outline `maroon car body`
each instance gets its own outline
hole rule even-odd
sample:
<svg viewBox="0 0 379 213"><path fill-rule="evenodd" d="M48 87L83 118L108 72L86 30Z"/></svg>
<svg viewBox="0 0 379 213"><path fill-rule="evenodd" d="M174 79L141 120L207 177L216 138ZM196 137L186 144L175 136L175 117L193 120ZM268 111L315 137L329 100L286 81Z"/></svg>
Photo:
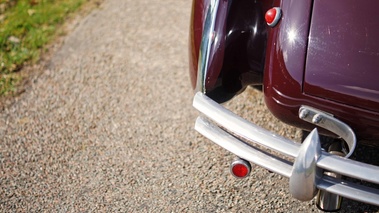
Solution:
<svg viewBox="0 0 379 213"><path fill-rule="evenodd" d="M299 106L306 104L333 114L337 118L349 124L355 132L360 140L369 140L373 144L378 143L379 133L379 74L378 70L379 64L379 30L378 26L379 15L376 11L378 1L336 0L338 1L316 0L314 1L299 1L295 4L287 4L279 5L287 16L283 19L278 28L270 29L266 59L264 87L266 103L273 114L287 123L304 128L304 122L299 122L297 116ZM298 12L294 13L288 12L293 10Z"/></svg>
<svg viewBox="0 0 379 213"><path fill-rule="evenodd" d="M357 134L359 139L377 146L379 141L379 57L379 30L378 26L379 15L376 11L379 4L376 0L366 0L362 2L357 0L337 0L333 1L323 0L258 1L240 0L238 4L234 4L226 16L226 7L232 1L219 1L223 5L218 16L218 34L226 38L218 43L212 51L213 59L209 69L213 71L207 80L210 96L219 102L224 102L240 92L247 86L260 84L264 86L265 101L271 112L278 118L287 123L301 128L310 130L315 126L298 119L298 110L300 106L306 104L331 113L336 117L349 124ZM194 0L193 18L190 37L190 75L193 88L196 84L198 57L205 15L204 11L211 0ZM283 17L277 26L273 28L267 26L264 17L264 12L275 5L283 10ZM241 20L250 20L251 23L236 21Z"/></svg>
<svg viewBox="0 0 379 213"><path fill-rule="evenodd" d="M215 102L221 103L231 99L250 85L262 85L266 104L271 113L286 123L309 131L317 127L320 133L335 137L341 136L327 128L319 127L316 122L306 121L300 111L303 106L314 108L334 118L345 125L352 131L357 142L379 147L379 40L379 14L377 10L379 4L377 0L267 0L263 1L239 0L193 0L190 34L190 75L193 88ZM280 8L280 21L274 26L268 26L265 19L265 12L272 8ZM379 175L378 167L370 167L375 174ZM376 197L378 192L374 191ZM354 151L355 146L350 151ZM367 201L374 204L378 203Z"/></svg>

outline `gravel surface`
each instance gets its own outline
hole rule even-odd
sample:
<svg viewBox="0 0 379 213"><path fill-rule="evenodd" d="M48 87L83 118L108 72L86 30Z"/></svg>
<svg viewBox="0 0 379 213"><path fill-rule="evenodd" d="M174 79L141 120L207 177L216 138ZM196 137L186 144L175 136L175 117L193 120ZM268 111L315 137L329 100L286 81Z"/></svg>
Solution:
<svg viewBox="0 0 379 213"><path fill-rule="evenodd" d="M228 172L228 166L235 157L193 131L194 120L198 114L191 105L193 95L188 76L187 38L191 5L191 0L122 0L105 0L101 7L80 21L66 38L64 44L53 56L48 65L12 106L6 107L0 114L0 212L203 212L318 212L313 201L301 203L288 195L288 180L258 167L251 176L242 180L235 180ZM227 107L247 118L290 138L300 140L300 131L283 125L267 113L260 93L251 88L229 103ZM377 207L346 201L342 212L378 211Z"/></svg>

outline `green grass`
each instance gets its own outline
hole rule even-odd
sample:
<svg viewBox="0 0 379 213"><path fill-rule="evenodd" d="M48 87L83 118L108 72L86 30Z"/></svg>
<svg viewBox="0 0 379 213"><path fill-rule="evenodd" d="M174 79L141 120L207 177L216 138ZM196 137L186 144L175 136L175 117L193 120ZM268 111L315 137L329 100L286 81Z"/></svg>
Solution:
<svg viewBox="0 0 379 213"><path fill-rule="evenodd" d="M77 10L87 0L0 0L0 4L8 3L9 6L5 10L0 16L0 96L6 95L15 90L17 84L21 78L17 73L25 63L33 63L38 60L45 45L49 43L56 35L59 28L69 14ZM10 5L9 2L14 2Z"/></svg>

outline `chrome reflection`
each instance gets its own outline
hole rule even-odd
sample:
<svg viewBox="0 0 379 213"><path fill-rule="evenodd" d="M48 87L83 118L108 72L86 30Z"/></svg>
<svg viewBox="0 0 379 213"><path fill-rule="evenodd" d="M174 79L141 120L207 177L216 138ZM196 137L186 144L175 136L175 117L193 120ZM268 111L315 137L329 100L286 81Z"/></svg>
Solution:
<svg viewBox="0 0 379 213"><path fill-rule="evenodd" d="M205 20L204 27L199 53L198 70L196 87L196 91L204 93L206 92L205 85L206 78L209 61L209 56L212 44L214 41L215 37L214 32L216 19L216 15L218 8L219 4L219 0L212 0L209 5L207 11L206 19Z"/></svg>
<svg viewBox="0 0 379 213"><path fill-rule="evenodd" d="M308 201L314 198L318 191L317 184L322 177L322 170L317 167L317 161L321 154L321 145L317 129L314 129L308 136L304 141L301 147L300 147L298 155L295 159L293 166L292 171L289 182L289 189L292 196L297 199L303 201Z"/></svg>
<svg viewBox="0 0 379 213"><path fill-rule="evenodd" d="M347 143L349 150L345 157L348 158L352 155L356 147L357 140L355 134L351 128L346 124L339 120L335 118L331 115L321 111L308 106L301 106L299 110L299 118L310 123L312 123L323 128L328 130L334 133L339 136Z"/></svg>
<svg viewBox="0 0 379 213"><path fill-rule="evenodd" d="M352 178L369 182L375 184L379 184L379 167L340 157L320 150L318 134L315 130L309 137L309 143L300 144L275 134L256 125L242 118L218 104L202 93L198 92L194 97L193 106L207 117L200 116L196 121L195 130L225 149L242 158L271 171L292 179L292 187L291 191L298 195L294 196L301 200L308 200L314 193L317 189L351 199L379 206L379 190L374 187L369 187L351 182L347 180L342 180L336 176L330 176L326 174L320 177L319 169ZM296 180L299 181L298 185L305 185L309 190L304 197L295 190L303 190L296 186ZM304 118L306 117L313 118L313 108L308 112L302 111L298 113ZM282 155L293 157L295 163L283 159ZM270 153L259 148L261 147L269 149ZM315 119L322 124L325 120ZM327 118L327 123L332 121ZM300 165L306 161L306 165ZM299 173L293 171L300 171Z"/></svg>

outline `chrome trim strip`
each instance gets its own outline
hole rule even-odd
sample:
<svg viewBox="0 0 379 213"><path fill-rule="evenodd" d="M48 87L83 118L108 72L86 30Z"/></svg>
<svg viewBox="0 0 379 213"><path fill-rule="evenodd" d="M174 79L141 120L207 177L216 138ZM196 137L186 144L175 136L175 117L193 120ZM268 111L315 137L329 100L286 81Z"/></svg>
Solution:
<svg viewBox="0 0 379 213"><path fill-rule="evenodd" d="M254 147L250 144L258 144L285 155L295 158L295 162L299 154L301 145L285 138L277 135L243 119L233 113L215 102L202 93L198 92L194 98L193 106L209 118L200 117L196 121L195 129L214 142L229 151L240 157L274 172L289 178L292 174L292 163ZM322 168L336 173L377 184L379 184L379 167L332 155L322 151L321 154L317 159L317 168L310 166L313 169ZM318 189L320 189L355 200L375 205L379 205L379 190L326 176L321 179L315 179L314 181ZM225 128L228 132L213 124L207 120L208 118ZM317 156L317 154L311 153L311 156ZM248 141L248 143L242 140Z"/></svg>
<svg viewBox="0 0 379 213"><path fill-rule="evenodd" d="M209 53L211 49L212 44L214 35L214 30L216 19L216 15L218 8L219 4L219 0L211 0L207 10L207 14L205 19L202 37L199 53L198 66L197 74L196 91L204 93L206 92L205 86L206 76L208 68L209 58Z"/></svg>

